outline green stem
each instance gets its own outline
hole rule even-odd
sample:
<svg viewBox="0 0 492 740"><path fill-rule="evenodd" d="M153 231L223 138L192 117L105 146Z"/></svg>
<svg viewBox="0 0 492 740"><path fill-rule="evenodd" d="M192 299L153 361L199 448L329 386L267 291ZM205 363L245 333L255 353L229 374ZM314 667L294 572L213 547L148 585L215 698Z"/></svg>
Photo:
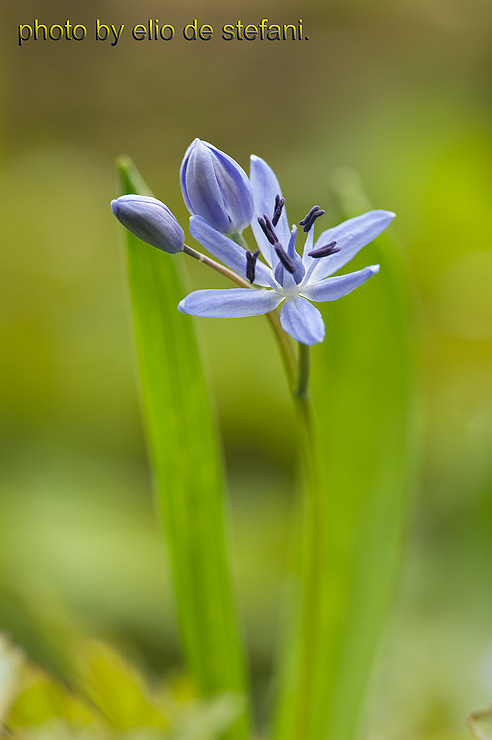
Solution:
<svg viewBox="0 0 492 740"><path fill-rule="evenodd" d="M310 721L313 706L316 702L314 695L316 673L314 669L318 659L320 619L320 582L321 578L323 511L318 459L312 423L312 410L306 387L303 389L300 381L299 390L295 397L302 456L304 464L305 480L303 549L303 559L298 644L298 674L296 679L297 689L295 697L294 730L291 734L292 738L310 737Z"/></svg>
<svg viewBox="0 0 492 740"><path fill-rule="evenodd" d="M275 334L281 355L282 362L285 370L289 387L293 393L295 387L296 377L296 361L294 348L291 339L283 329L281 325L279 311L276 309L265 315L270 323Z"/></svg>
<svg viewBox="0 0 492 740"><path fill-rule="evenodd" d="M243 234L243 232L236 232L238 233L231 234L231 238L237 243L247 250L249 250L250 249L247 241Z"/></svg>
<svg viewBox="0 0 492 740"><path fill-rule="evenodd" d="M318 661L319 640L321 627L321 598L320 583L323 577L321 566L322 558L323 499L320 478L318 450L313 422L313 413L309 390L310 350L307 345L299 344L297 381L292 392L296 414L300 448L304 471L306 493L304 500L300 600L291 643L288 647L289 654L282 659L287 660L287 667L283 677L284 685L280 687L281 694L277 712L274 737L278 740L294 740L311 737L310 726L315 703L316 673L313 669Z"/></svg>
<svg viewBox="0 0 492 740"><path fill-rule="evenodd" d="M299 361L298 382L294 393L296 397L308 400L308 390L310 371L310 349L308 345L300 343L299 346Z"/></svg>
<svg viewBox="0 0 492 740"><path fill-rule="evenodd" d="M308 389L310 364L310 347L299 343L299 360L298 383L293 395L297 414L302 457L304 465L305 483L304 515L305 520L299 635L299 657L296 702L296 713L294 717L296 730L291 735L295 737L309 737L309 720L313 698L313 668L317 660L319 620L320 615L319 590L322 538L322 508L321 489L317 449L313 426L312 407Z"/></svg>

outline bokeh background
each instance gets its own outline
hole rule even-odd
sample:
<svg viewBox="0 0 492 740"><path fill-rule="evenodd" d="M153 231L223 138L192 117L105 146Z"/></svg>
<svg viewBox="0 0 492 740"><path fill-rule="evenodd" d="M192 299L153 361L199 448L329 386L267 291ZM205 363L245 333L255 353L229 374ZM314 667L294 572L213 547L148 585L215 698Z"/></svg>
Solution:
<svg viewBox="0 0 492 740"><path fill-rule="evenodd" d="M491 123L492 6L485 0L359 0L242 2L216 0L212 3L111 0L76 2L19 0L2 6L2 98L1 199L3 241L0 259L1 316L0 628L10 633L34 660L56 665L81 634L107 638L157 674L181 670L165 551L153 500L138 405L120 233L108 203L119 191L113 165L116 155L130 153L153 190L185 224L187 216L179 191L178 170L184 151L196 136L214 143L247 167L250 152L263 156L275 168L288 199L290 218L300 219L314 202L330 207L331 187L346 166L358 172L373 205L398 212L396 226L418 292L417 347L421 395L421 470L395 602L377 666L363 730L365 738L466 738L465 714L492 699L492 380ZM200 322L222 432L230 486L238 589L261 711L266 707L288 535L295 441L288 395L266 321L257 319ZM134 42L126 35L113 49L106 41L17 43L18 23L84 23L92 33L95 19L128 27L154 17L179 29L194 18L218 28L231 21L258 23L264 16L277 23L295 23L302 17L309 42L200 42ZM190 281L195 288L221 284L221 280L190 264Z"/></svg>

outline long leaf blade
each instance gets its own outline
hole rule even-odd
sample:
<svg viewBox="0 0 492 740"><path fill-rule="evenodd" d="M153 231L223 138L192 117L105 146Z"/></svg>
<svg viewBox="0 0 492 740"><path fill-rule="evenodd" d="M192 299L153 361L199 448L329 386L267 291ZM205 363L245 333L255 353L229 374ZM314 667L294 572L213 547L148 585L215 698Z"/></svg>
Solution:
<svg viewBox="0 0 492 740"><path fill-rule="evenodd" d="M245 699L245 670L230 573L230 554L227 540L222 467L215 422L192 318L177 312L177 304L185 294L182 267L183 255L171 256L145 244L127 231L127 264L141 384L143 413L149 450L154 470L165 527L175 591L180 632L187 661L198 690L203 697L231 691ZM120 162L120 173L124 192L148 194L148 190L131 163L126 160ZM247 714L245 710L227 736L232 740L244 740L248 734Z"/></svg>

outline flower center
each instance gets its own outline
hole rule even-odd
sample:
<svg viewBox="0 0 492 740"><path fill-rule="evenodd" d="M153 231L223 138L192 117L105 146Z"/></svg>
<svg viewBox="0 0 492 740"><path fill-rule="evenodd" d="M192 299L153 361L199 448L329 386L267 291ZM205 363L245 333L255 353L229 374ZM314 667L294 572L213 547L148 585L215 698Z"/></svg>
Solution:
<svg viewBox="0 0 492 740"><path fill-rule="evenodd" d="M285 270L296 278L296 273L298 269L295 258L299 259L294 249L292 255L290 248L288 254L284 249L277 236L272 222L265 213L262 218L258 216L258 222L270 244L273 246L279 262L275 270L275 278L282 286L284 281L284 276L283 271ZM277 195L275 204L274 219L277 215L277 224L285 201ZM299 282L302 277L302 275L297 282Z"/></svg>
<svg viewBox="0 0 492 740"><path fill-rule="evenodd" d="M293 280L287 275L292 275L296 285L299 284L303 279L305 272L305 268L301 259L295 249L295 243L297 228L293 227L286 250L281 244L276 233L275 228L280 219L285 202L281 195L277 194L275 198L272 220L265 213L263 217L258 217L258 222L269 243L273 246L276 255L279 261L274 270L275 280L283 287L290 284Z"/></svg>
<svg viewBox="0 0 492 740"><path fill-rule="evenodd" d="M294 298L300 296L300 289L298 284L296 283L287 286L282 286L281 293L285 298Z"/></svg>

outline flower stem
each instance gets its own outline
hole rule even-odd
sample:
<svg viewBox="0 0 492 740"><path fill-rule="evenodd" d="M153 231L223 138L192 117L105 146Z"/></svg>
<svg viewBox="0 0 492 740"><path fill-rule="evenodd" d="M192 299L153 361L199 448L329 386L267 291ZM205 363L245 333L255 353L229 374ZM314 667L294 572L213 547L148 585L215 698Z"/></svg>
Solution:
<svg viewBox="0 0 492 740"><path fill-rule="evenodd" d="M231 234L231 238L237 243L247 250L249 249L249 246L247 241L243 234L243 232L236 232L238 233Z"/></svg>
<svg viewBox="0 0 492 740"><path fill-rule="evenodd" d="M298 370L298 381L294 393L295 396L299 398L304 398L308 401L308 390L310 371L310 350L309 346L301 343L299 343Z"/></svg>
<svg viewBox="0 0 492 740"><path fill-rule="evenodd" d="M297 420L297 426L304 476L304 487L301 573L299 598L296 615L286 654L281 657L285 663L275 721L274 740L297 740L301 738L311 738L313 714L316 703L316 667L319 661L320 630L322 629L321 604L322 592L320 588L323 579L322 564L323 532L323 500L319 464L319 454L309 391L310 347L299 343L297 381L292 391Z"/></svg>
<svg viewBox="0 0 492 740"><path fill-rule="evenodd" d="M266 314L266 315L275 334L281 355L282 360L290 388L293 389L296 381L296 362L294 350L291 340L281 327L279 313L276 309ZM188 255L214 269L232 281L241 288L255 289L252 284L242 278L230 269L185 244L182 250ZM242 235L235 235L242 238L247 247L247 245Z"/></svg>
<svg viewBox="0 0 492 740"><path fill-rule="evenodd" d="M316 672L315 667L318 661L321 605L320 600L320 582L323 576L321 571L322 555L323 515L322 494L319 471L319 463L313 426L312 409L307 387L308 359L308 347L301 345L299 368L300 372L298 389L294 395L305 477L304 516L304 527L302 545L302 565L298 632L295 636L296 664L294 711L292 716L294 729L290 734L291 738L312 737L310 729L313 705L315 705L314 693Z"/></svg>
<svg viewBox="0 0 492 740"><path fill-rule="evenodd" d="M291 340L280 324L280 316L278 310L276 309L266 314L271 325L276 337L288 383L290 390L294 388L296 376L296 362L294 349Z"/></svg>

